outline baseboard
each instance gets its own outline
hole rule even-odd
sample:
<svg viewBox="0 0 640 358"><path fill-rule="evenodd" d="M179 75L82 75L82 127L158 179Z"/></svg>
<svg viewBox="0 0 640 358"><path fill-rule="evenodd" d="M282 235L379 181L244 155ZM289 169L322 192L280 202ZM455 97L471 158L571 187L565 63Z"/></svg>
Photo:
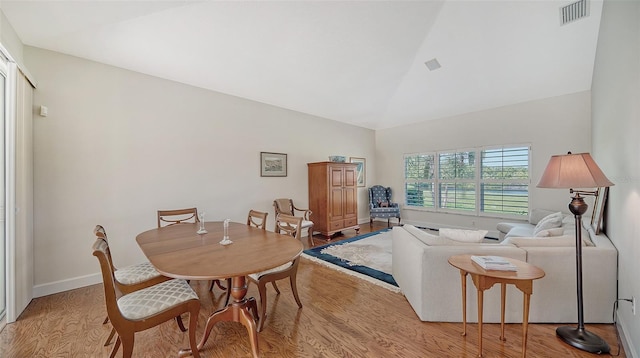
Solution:
<svg viewBox="0 0 640 358"><path fill-rule="evenodd" d="M84 287L96 284L102 283L102 277L100 273L93 274L59 281L34 286L33 293L34 298L36 298L58 293L70 290Z"/></svg>
<svg viewBox="0 0 640 358"><path fill-rule="evenodd" d="M626 357L633 358L640 358L637 352L640 352L636 348L633 341L630 338L627 327L624 322L624 320L619 317L619 318L616 324L616 327L619 333L622 346L624 350ZM609 342L611 346L612 342Z"/></svg>

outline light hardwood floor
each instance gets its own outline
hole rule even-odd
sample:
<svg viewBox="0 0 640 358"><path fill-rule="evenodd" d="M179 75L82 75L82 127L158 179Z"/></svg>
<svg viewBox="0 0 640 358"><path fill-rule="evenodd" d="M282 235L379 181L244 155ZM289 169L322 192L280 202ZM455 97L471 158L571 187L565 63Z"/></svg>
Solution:
<svg viewBox="0 0 640 358"><path fill-rule="evenodd" d="M477 353L477 326L469 323L467 337L460 336L462 323L426 323L419 320L403 296L367 282L302 259L298 275L298 289L304 308L298 309L286 281L279 284L282 294L276 295L272 287L268 287L268 307L264 330L258 334L261 357L404 357L475 357ZM93 285L88 287L34 299L16 323L8 325L0 334L0 357L108 357L111 347L102 346L112 326L102 324L105 314L102 285ZM175 357L179 348L188 347L187 334L180 332L172 320L159 326L136 335L134 357ZM244 327L237 323L219 323L214 329L200 356L207 357L250 357L249 340ZM593 355L569 347L554 336L557 325L530 324L528 339L528 357L593 357ZM521 353L521 324L507 324L505 343L499 340L499 324L486 324L484 328L483 357L519 357ZM224 303L225 294L216 288L212 294L208 292L207 283L195 281L192 285L199 295L203 305L198 318L198 338L202 335L207 316ZM604 338L612 347L613 354L618 350L615 327L611 325L587 325L588 329ZM326 243L320 236L315 236L312 244L304 237L305 248ZM361 233L386 227L386 223L374 223L374 228L363 224ZM249 296L259 296L254 285L249 288ZM334 241L356 235L352 230Z"/></svg>

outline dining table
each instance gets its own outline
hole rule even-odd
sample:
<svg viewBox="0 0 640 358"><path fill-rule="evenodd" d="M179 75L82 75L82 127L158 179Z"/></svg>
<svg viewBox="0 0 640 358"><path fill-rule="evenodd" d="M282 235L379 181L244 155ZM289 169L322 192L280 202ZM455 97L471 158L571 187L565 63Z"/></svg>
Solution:
<svg viewBox="0 0 640 358"><path fill-rule="evenodd" d="M215 324L222 321L234 321L243 324L248 332L253 357L259 357L257 326L258 315L255 297L247 297L247 275L271 269L292 261L302 253L303 245L299 240L289 236L253 227L242 223L216 221L204 223L204 231L200 223L182 223L148 230L137 235L136 240L143 253L154 267L162 274L169 277L190 280L210 280L231 278L231 302L225 307L210 314L204 333L197 347L199 351L203 348ZM190 354L190 350L181 350L180 356ZM223 241L226 232L230 243Z"/></svg>

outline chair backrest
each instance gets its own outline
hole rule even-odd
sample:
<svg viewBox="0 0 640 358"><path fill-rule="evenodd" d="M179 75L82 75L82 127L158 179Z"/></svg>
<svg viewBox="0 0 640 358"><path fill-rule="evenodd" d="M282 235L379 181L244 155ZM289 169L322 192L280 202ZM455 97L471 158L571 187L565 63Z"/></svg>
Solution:
<svg viewBox="0 0 640 358"><path fill-rule="evenodd" d="M379 207L383 203L390 203L391 195L391 188L380 186L382 185L375 185L369 188L369 197L370 203L372 207Z"/></svg>
<svg viewBox="0 0 640 358"><path fill-rule="evenodd" d="M278 214L283 214L293 216L294 214L294 206L292 200L293 199L285 198L278 198L280 199L275 199L273 204L275 209L276 216L280 215Z"/></svg>
<svg viewBox="0 0 640 358"><path fill-rule="evenodd" d="M94 229L94 233L97 239L101 239L105 241L108 246L108 240L107 236L106 231L102 225L97 225ZM111 255L107 245L107 254L106 256L109 261L109 263L114 271L118 270L117 269L113 263Z"/></svg>
<svg viewBox="0 0 640 358"><path fill-rule="evenodd" d="M303 217L296 217L284 214L281 214L276 217L275 232L290 235L297 239L301 238L301 233L302 223Z"/></svg>
<svg viewBox="0 0 640 358"><path fill-rule="evenodd" d="M165 210L157 210L157 225L159 228L161 227L183 223L198 223L199 221L197 210L197 208L186 208L188 209Z"/></svg>
<svg viewBox="0 0 640 358"><path fill-rule="evenodd" d="M116 287L114 272L114 268L112 265L111 255L108 242L104 238L97 237L93 245L93 255L96 256L99 261L102 275L106 306L109 319L112 321L124 320L123 319L117 305L117 298L121 296Z"/></svg>
<svg viewBox="0 0 640 358"><path fill-rule="evenodd" d="M266 230L266 221L268 213L252 210L250 210L248 216L247 221L247 225L259 228L265 230Z"/></svg>

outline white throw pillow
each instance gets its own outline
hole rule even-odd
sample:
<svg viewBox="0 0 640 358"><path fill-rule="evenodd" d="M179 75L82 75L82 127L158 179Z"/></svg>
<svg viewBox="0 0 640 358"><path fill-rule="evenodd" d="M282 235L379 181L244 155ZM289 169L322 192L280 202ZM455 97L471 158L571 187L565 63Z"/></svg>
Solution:
<svg viewBox="0 0 640 358"><path fill-rule="evenodd" d="M464 230L460 229L441 228L439 231L440 236L448 238L452 240L463 242L474 243L478 243L482 241L488 232L487 230Z"/></svg>
<svg viewBox="0 0 640 358"><path fill-rule="evenodd" d="M563 216L561 212L558 212L551 214L540 220L540 221L535 227L533 233L535 237L540 231L555 228L559 228L562 224Z"/></svg>
<svg viewBox="0 0 640 358"><path fill-rule="evenodd" d="M535 234L536 237L551 237L560 236L564 234L564 228L560 227L556 228L554 228L542 230Z"/></svg>

